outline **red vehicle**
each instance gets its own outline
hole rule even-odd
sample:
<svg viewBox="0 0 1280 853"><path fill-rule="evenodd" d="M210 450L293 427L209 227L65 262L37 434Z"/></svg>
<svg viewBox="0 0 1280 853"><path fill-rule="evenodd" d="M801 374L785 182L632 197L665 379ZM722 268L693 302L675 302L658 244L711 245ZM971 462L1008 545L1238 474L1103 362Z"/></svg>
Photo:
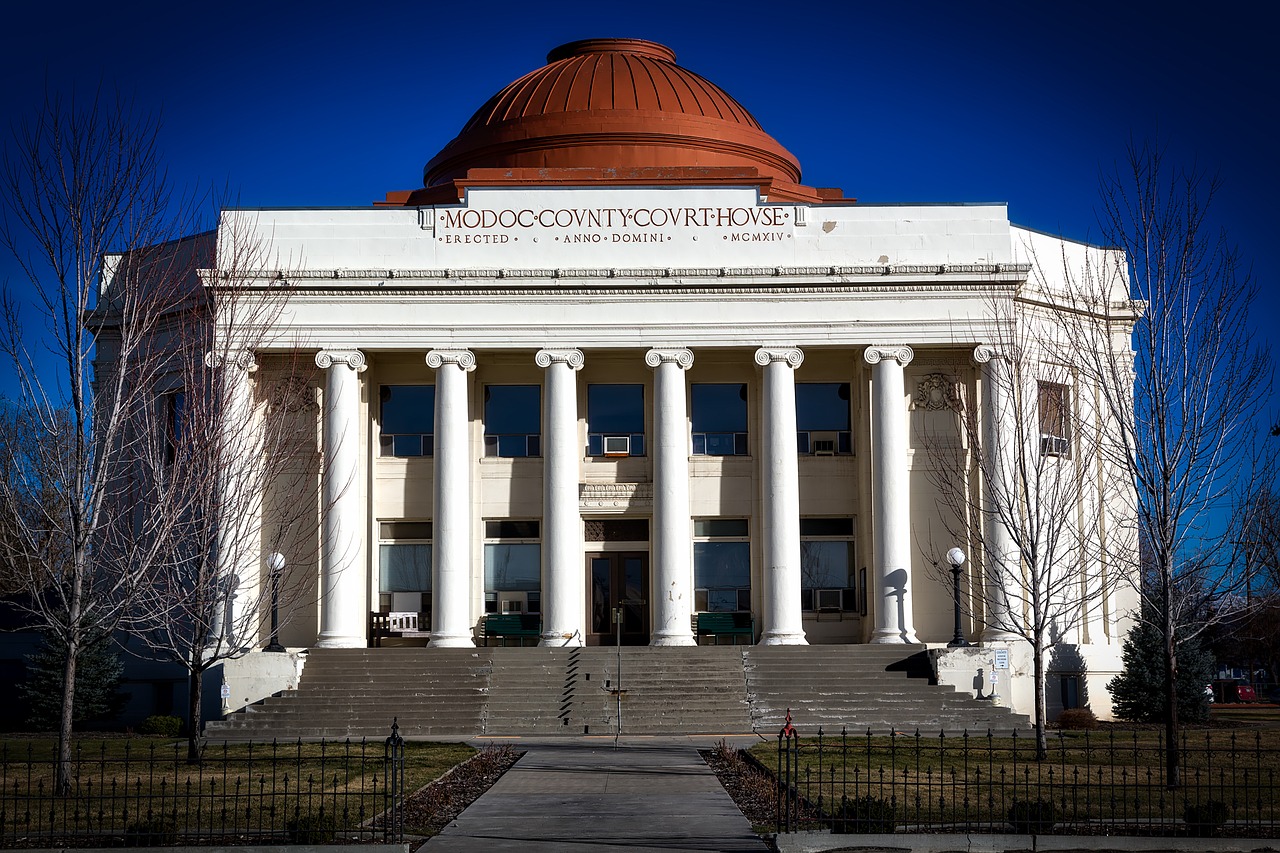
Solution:
<svg viewBox="0 0 1280 853"><path fill-rule="evenodd" d="M1256 692L1252 685L1243 680L1227 679L1222 679L1213 682L1214 701L1218 703L1234 704L1239 703L1250 703L1258 701Z"/></svg>

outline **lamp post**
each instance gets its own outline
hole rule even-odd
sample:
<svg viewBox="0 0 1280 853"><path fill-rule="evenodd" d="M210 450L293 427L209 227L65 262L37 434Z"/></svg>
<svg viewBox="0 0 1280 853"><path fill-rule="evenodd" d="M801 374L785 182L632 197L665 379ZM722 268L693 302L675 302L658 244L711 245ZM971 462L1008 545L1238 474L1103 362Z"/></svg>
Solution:
<svg viewBox="0 0 1280 853"><path fill-rule="evenodd" d="M953 547L948 551L946 556L953 578L954 614L954 637L948 644L948 648L961 647L966 647L970 645L963 636L961 620L961 603L960 582L962 567L966 559L965 553L959 547Z"/></svg>
<svg viewBox="0 0 1280 853"><path fill-rule="evenodd" d="M280 579L285 566L285 557L278 552L274 552L267 557L267 566L269 570L271 586L271 634L269 643L263 650L267 652L283 652L287 650L279 641L278 634L278 621L279 589Z"/></svg>

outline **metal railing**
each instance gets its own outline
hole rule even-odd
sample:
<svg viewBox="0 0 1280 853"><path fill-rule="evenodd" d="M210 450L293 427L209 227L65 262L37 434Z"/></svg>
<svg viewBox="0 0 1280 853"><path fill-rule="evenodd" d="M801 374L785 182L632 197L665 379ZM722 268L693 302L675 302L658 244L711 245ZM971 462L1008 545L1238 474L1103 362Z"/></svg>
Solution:
<svg viewBox="0 0 1280 853"><path fill-rule="evenodd" d="M74 744L68 791L58 792L54 742L0 748L0 844L11 847L98 846L169 846L184 844L269 842L319 844L340 840L401 842L404 834L405 746L395 722L386 740L224 744L204 749L198 762L187 761L185 741L159 745L126 739Z"/></svg>
<svg viewBox="0 0 1280 853"><path fill-rule="evenodd" d="M1208 730L1183 733L1178 745L1181 767L1181 783L1173 788L1165 784L1165 741L1160 731L1050 732L1048 757L1037 761L1034 735L951 734L853 733L843 729L833 737L819 728L813 737L802 737L789 715L778 736L776 770L779 793L777 831L829 828L836 832L991 832L1096 834L1280 836L1280 740L1273 733Z"/></svg>

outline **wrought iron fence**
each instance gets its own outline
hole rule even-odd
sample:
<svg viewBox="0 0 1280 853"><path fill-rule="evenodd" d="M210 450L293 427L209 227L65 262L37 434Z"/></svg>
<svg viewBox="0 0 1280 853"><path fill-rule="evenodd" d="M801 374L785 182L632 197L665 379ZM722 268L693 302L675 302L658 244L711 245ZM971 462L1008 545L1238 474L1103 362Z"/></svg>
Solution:
<svg viewBox="0 0 1280 853"><path fill-rule="evenodd" d="M1274 732L1206 730L1184 733L1177 746L1181 772L1177 786L1167 786L1163 731L1051 732L1047 757L1038 759L1034 734L1014 732L1010 737L964 732L957 734L852 733L843 729L833 737L819 728L814 737L802 737L789 717L778 736L776 770L780 793L777 811L778 832L830 828L836 832L991 832L1095 834L1280 836L1280 734Z"/></svg>
<svg viewBox="0 0 1280 853"><path fill-rule="evenodd" d="M11 847L96 846L169 846L180 844L264 842L321 844L344 839L385 842L402 842L405 768L405 744L394 722L389 738L382 740L223 744L204 749L198 762L188 762L186 743L144 744L128 739L74 745L68 789L59 792L56 777L57 758L51 741L40 748L28 741L22 749L0 748L0 844Z"/></svg>

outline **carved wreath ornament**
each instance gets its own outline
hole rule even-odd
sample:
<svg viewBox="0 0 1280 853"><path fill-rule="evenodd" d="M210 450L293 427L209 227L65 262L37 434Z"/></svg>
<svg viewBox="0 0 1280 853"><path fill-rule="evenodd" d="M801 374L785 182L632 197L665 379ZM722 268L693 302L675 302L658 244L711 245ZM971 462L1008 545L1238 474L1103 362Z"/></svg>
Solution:
<svg viewBox="0 0 1280 853"><path fill-rule="evenodd" d="M958 383L954 377L941 373L931 373L922 378L913 397L913 408L934 411L948 409L959 411L963 409L962 400L959 393Z"/></svg>

